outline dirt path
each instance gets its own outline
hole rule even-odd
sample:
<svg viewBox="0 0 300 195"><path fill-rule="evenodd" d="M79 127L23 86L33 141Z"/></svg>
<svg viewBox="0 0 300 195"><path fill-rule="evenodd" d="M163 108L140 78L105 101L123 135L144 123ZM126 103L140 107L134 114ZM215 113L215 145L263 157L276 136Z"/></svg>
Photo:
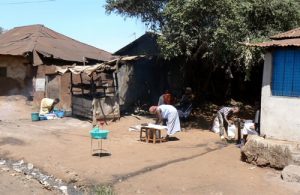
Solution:
<svg viewBox="0 0 300 195"><path fill-rule="evenodd" d="M91 128L91 123L70 118L49 121L31 122L30 116L17 120L12 120L9 116L0 122L0 157L9 159L22 160L32 163L37 167L47 173L77 186L86 185L113 184L117 194L256 194L300 194L300 185L284 183L280 178L279 172L271 169L258 168L240 161L240 150L233 145L226 146L220 141L218 136L208 131L194 129L176 134L177 141L172 141L160 144L143 143L139 141L139 132L128 132L130 126L152 121L151 119L141 117L141 121L134 117L123 117L118 121L105 127L110 130L109 139L103 142L103 146L112 155L103 157L92 156L90 151L91 147L89 132Z"/></svg>

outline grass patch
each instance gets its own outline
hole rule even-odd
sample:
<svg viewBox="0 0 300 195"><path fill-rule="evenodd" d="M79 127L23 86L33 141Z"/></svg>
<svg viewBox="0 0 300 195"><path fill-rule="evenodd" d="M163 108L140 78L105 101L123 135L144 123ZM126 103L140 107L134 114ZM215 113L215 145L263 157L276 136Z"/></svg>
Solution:
<svg viewBox="0 0 300 195"><path fill-rule="evenodd" d="M116 194L113 189L112 186L108 185L102 185L100 186L96 186L94 189L94 193L92 194L99 195L116 195Z"/></svg>

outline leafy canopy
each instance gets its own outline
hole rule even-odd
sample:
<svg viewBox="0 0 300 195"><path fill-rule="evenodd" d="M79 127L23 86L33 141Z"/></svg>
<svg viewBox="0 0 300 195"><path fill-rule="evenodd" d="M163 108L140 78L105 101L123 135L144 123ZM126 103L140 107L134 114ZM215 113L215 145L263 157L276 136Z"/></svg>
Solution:
<svg viewBox="0 0 300 195"><path fill-rule="evenodd" d="M164 58L171 58L181 56L191 59L203 60L215 66L239 66L243 65L244 69L248 68L261 57L257 49L247 48L239 43L248 41L255 42L265 40L271 35L300 26L300 4L298 0L195 0L118 0L106 0L106 9L108 13L114 12L126 17L135 17L139 18L153 30L158 31L162 34L159 39L159 43L161 47Z"/></svg>

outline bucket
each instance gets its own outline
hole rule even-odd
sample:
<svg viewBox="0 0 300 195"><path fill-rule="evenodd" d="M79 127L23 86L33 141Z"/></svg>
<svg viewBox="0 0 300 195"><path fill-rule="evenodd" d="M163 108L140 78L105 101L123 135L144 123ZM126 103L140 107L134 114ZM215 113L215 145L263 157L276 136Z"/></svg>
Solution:
<svg viewBox="0 0 300 195"><path fill-rule="evenodd" d="M32 121L39 121L39 113L35 112L33 113L31 113L31 117Z"/></svg>

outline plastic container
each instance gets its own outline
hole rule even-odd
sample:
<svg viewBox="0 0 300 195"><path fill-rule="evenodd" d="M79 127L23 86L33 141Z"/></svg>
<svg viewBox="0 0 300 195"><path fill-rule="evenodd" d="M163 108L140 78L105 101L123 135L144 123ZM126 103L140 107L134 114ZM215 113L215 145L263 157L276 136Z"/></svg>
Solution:
<svg viewBox="0 0 300 195"><path fill-rule="evenodd" d="M61 110L57 110L53 112L55 113L54 114L59 118L60 118L64 117L65 113L65 112Z"/></svg>
<svg viewBox="0 0 300 195"><path fill-rule="evenodd" d="M47 117L45 116L39 116L39 120L47 120Z"/></svg>
<svg viewBox="0 0 300 195"><path fill-rule="evenodd" d="M96 127L97 128L92 129L90 132L91 137L94 139L107 139L107 137L109 133L109 131L107 130L100 130L100 129Z"/></svg>
<svg viewBox="0 0 300 195"><path fill-rule="evenodd" d="M35 112L33 113L31 113L31 117L32 121L39 121L40 120L39 117L39 113Z"/></svg>

